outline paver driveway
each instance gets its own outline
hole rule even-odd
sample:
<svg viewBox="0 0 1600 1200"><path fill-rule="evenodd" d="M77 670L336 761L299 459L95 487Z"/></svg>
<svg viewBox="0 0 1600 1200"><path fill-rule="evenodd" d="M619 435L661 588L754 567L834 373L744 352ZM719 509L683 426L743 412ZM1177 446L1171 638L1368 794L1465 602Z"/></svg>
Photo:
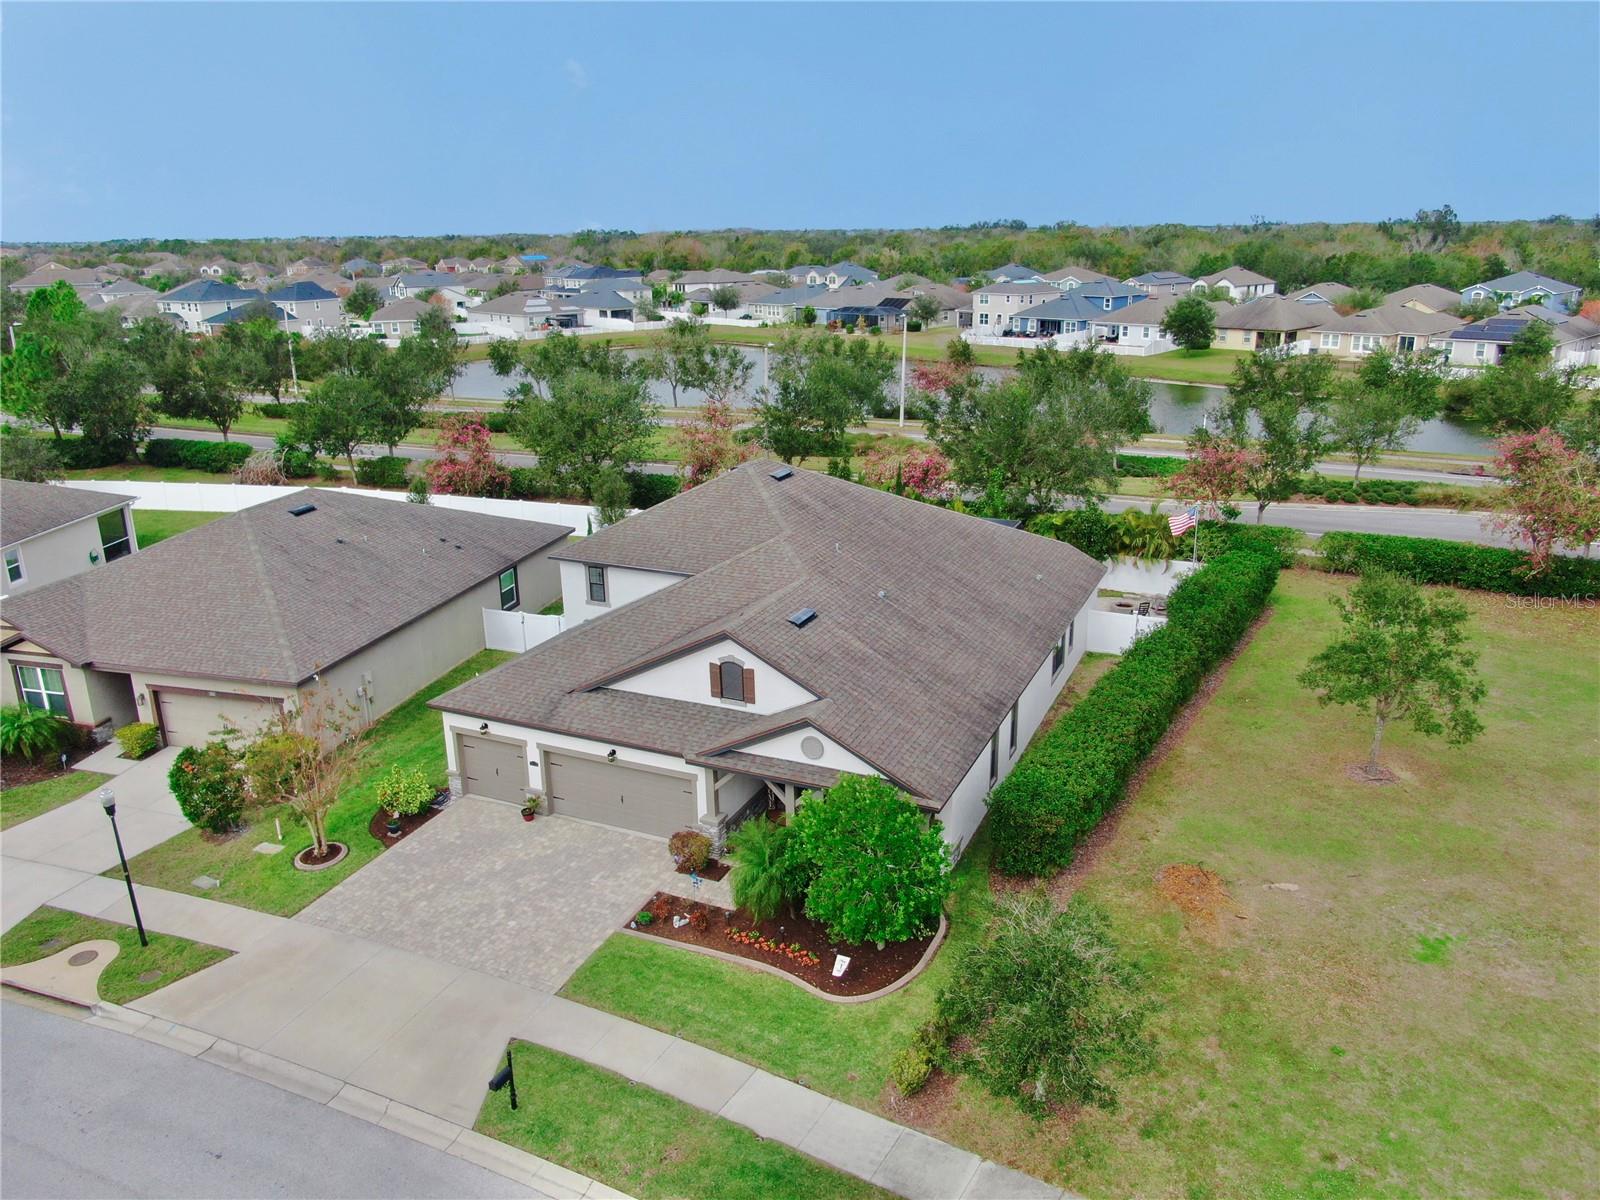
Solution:
<svg viewBox="0 0 1600 1200"><path fill-rule="evenodd" d="M656 890L694 895L690 879L673 871L664 841L549 814L525 823L515 806L467 796L302 911L296 919L351 933L529 986L553 991ZM702 882L697 898L730 905L726 883Z"/></svg>

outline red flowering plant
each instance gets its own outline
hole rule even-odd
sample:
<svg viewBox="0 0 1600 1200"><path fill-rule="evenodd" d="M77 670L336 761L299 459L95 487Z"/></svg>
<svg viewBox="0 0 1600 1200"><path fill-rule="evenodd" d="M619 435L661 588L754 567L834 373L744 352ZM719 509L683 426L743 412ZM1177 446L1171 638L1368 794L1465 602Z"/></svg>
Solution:
<svg viewBox="0 0 1600 1200"><path fill-rule="evenodd" d="M1569 447L1561 436L1545 427L1535 432L1507 436L1499 441L1493 471L1503 479L1506 510L1489 519L1491 524L1528 550L1527 574L1538 575L1548 568L1558 546L1583 547L1600 537L1600 474L1593 459Z"/></svg>
<svg viewBox="0 0 1600 1200"><path fill-rule="evenodd" d="M510 482L510 473L497 459L492 448L490 430L480 422L467 416L448 416L442 421L436 445L439 456L427 464L427 478L434 492L441 494L480 496L503 496Z"/></svg>
<svg viewBox="0 0 1600 1200"><path fill-rule="evenodd" d="M862 477L868 484L933 501L946 501L954 496L950 461L935 448L919 446L903 447L880 447L869 452L863 462Z"/></svg>
<svg viewBox="0 0 1600 1200"><path fill-rule="evenodd" d="M705 401L701 417L681 421L668 433L668 440L681 454L683 486L686 490L706 481L751 458L756 452L756 445L749 443L740 443L736 438L738 419L734 408L728 403L709 397Z"/></svg>

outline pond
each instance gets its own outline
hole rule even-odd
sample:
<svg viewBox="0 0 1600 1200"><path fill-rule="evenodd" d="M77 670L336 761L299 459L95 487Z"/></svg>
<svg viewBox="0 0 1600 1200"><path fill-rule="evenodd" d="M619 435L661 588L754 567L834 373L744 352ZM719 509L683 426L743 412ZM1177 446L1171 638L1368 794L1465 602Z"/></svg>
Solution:
<svg viewBox="0 0 1600 1200"><path fill-rule="evenodd" d="M1213 386L1152 381L1151 419L1159 433L1185 435L1200 427L1206 412L1220 401L1226 389ZM1426 422L1406 447L1411 450L1449 454L1492 455L1491 439L1467 422L1445 418ZM503 400L510 382L496 375L487 360L469 363L454 385L454 396L464 399ZM752 365L752 384L758 388L763 382L763 351L757 347L736 346ZM662 381L652 380L649 385L653 401L666 408L674 406L671 388ZM694 389L680 388L676 403L682 408L702 404L705 395ZM980 367L982 374L995 377L1009 373L1005 368ZM887 385L890 396L898 397L898 376ZM638 358L644 351L626 350L628 357Z"/></svg>

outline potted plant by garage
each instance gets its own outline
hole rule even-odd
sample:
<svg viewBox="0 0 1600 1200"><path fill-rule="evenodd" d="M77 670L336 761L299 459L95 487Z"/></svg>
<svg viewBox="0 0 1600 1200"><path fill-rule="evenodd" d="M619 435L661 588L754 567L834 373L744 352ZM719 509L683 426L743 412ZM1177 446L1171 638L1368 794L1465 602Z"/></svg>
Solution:
<svg viewBox="0 0 1600 1200"><path fill-rule="evenodd" d="M541 806L542 797L535 795L530 795L520 810L523 820L529 822L534 820Z"/></svg>
<svg viewBox="0 0 1600 1200"><path fill-rule="evenodd" d="M380 808L389 812L390 818L386 826L386 832L391 837L398 837L401 831L400 817L420 814L433 801L434 789L423 772L395 764L379 783L377 790Z"/></svg>

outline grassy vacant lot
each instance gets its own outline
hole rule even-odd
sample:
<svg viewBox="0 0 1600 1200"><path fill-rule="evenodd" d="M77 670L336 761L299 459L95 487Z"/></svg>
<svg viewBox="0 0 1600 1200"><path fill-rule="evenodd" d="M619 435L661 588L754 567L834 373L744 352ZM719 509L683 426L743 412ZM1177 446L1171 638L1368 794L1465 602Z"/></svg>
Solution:
<svg viewBox="0 0 1600 1200"><path fill-rule="evenodd" d="M6 829L56 808L97 788L107 781L110 776L88 771L70 771L57 777L19 786L0 789L0 830Z"/></svg>
<svg viewBox="0 0 1600 1200"><path fill-rule="evenodd" d="M888 1197L889 1193L667 1095L565 1055L531 1044L515 1041L512 1050L519 1086L519 1108L512 1112L507 1090L488 1094L476 1124L477 1131L587 1175L642 1200L668 1200L675 1197L715 1197L719 1200L775 1200L780 1197Z"/></svg>
<svg viewBox="0 0 1600 1200"><path fill-rule="evenodd" d="M141 948L135 928L51 907L41 907L5 933L0 941L0 963L12 966L47 957L81 941L105 939L115 941L121 949L97 981L101 1000L123 1005L230 956L230 951L175 936L148 932L149 945ZM156 978L141 980L140 976L157 971Z"/></svg>
<svg viewBox="0 0 1600 1200"><path fill-rule="evenodd" d="M484 650L425 688L377 721L367 735L367 769L358 783L343 796L327 818L328 838L347 844L350 852L340 864L319 872L303 872L293 867L292 855L310 845L310 835L294 812L285 805L252 812L244 831L222 840L193 828L138 856L129 864L136 880L143 884L202 896L284 916L292 915L380 853L385 847L368 833L367 825L377 806L376 785L391 765L419 769L442 785L446 768L440 717L425 702L511 657L508 653ZM282 821L286 851L268 857L252 850L261 841L276 841L274 817ZM221 881L218 887L202 892L191 882L203 874Z"/></svg>
<svg viewBox="0 0 1600 1200"><path fill-rule="evenodd" d="M1327 598L1349 581L1297 571L1282 576L1272 616L1196 720L1140 791L1084 884L1148 968L1161 999L1156 1070L1122 1084L1120 1111L1072 1113L1037 1124L963 1081L940 1103L896 1115L881 1091L889 1059L927 1009L953 955L943 952L925 979L878 1003L833 1007L768 978L631 939L608 941L568 983L568 995L697 1040L1092 1196L1277 1197L1595 1195L1600 1189L1595 1141L1600 935L1594 918L1600 847L1594 785L1600 744L1600 611L1516 607L1504 597L1468 594L1489 691L1481 740L1457 749L1392 728L1385 755L1400 782L1382 787L1351 780L1345 767L1362 760L1371 728L1359 713L1319 708L1293 677L1336 626ZM1217 871L1232 896L1214 920L1187 918L1156 893L1156 872L1179 862ZM952 949L970 938L987 905L982 838L960 867Z"/></svg>
<svg viewBox="0 0 1600 1200"><path fill-rule="evenodd" d="M178 534L205 524L227 514L223 513L141 509L134 509L133 514L134 524L140 549L145 549Z"/></svg>

